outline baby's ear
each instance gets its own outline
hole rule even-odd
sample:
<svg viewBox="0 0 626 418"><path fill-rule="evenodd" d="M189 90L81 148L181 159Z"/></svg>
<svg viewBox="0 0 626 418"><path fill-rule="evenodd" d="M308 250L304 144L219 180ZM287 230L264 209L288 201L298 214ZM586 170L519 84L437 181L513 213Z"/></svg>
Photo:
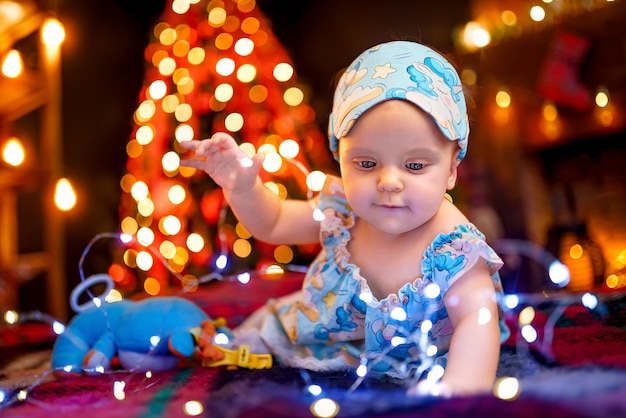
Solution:
<svg viewBox="0 0 626 418"><path fill-rule="evenodd" d="M171 352L177 356L183 358L188 358L192 356L195 350L196 345L195 340L191 332L180 331L171 335L168 341L168 346Z"/></svg>
<svg viewBox="0 0 626 418"><path fill-rule="evenodd" d="M456 157L458 157L458 151L457 151L451 162L450 169L450 171L447 184L447 190L451 190L455 187L457 179L458 173L458 167L460 163L460 160Z"/></svg>

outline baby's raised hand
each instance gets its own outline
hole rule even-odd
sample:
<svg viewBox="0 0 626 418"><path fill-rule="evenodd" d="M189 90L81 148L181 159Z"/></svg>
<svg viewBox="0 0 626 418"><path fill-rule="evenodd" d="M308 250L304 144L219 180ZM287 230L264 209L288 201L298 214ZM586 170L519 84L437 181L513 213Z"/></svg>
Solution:
<svg viewBox="0 0 626 418"><path fill-rule="evenodd" d="M241 150L233 137L228 134L221 132L213 135L210 139L180 142L181 147L195 153L194 158L186 158L181 160L181 166L192 167L205 171L222 188L231 192L236 193L248 190L253 186L264 158L263 154L259 153L250 158Z"/></svg>

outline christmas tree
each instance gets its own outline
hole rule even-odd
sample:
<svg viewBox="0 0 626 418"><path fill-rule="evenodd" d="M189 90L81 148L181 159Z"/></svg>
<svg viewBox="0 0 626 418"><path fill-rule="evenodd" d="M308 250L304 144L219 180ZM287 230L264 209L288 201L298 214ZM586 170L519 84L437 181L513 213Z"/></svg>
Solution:
<svg viewBox="0 0 626 418"><path fill-rule="evenodd" d="M140 287L151 296L161 293L165 287L175 285L172 276L178 277L189 290L205 278L252 270L270 275L293 263L308 262L318 249L317 245L292 247L270 245L254 240L242 225L238 224L223 200L222 192L205 173L181 166L181 141L207 138L217 131L230 132L248 153L263 152L266 156L261 175L267 186L282 198L307 198L318 187L321 172L310 172L312 167L331 167L332 160L327 150L325 137L315 123L315 113L307 103L306 86L299 84L289 56L271 30L269 23L253 0L234 0L212 1L174 0L168 4L153 31L153 38L145 50L146 69L144 85L139 94L139 104L133 116L134 130L127 146L127 172L121 180L122 194L120 210L121 231L134 239L119 254L109 269L118 289L129 291Z"/></svg>

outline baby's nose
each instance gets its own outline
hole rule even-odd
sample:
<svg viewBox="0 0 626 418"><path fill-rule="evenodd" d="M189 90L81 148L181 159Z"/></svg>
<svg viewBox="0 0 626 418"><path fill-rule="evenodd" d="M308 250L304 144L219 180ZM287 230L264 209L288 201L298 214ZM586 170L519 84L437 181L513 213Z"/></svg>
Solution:
<svg viewBox="0 0 626 418"><path fill-rule="evenodd" d="M403 185L401 179L400 173L395 168L391 167L385 167L380 170L380 176L378 182L378 189L382 191L391 192L399 191L403 189Z"/></svg>

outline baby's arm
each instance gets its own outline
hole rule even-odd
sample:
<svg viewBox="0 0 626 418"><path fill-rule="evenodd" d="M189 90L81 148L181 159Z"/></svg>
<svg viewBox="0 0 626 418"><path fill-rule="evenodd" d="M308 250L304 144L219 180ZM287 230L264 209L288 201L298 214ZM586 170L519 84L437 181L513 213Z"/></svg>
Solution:
<svg viewBox="0 0 626 418"><path fill-rule="evenodd" d="M486 264L479 261L471 269L454 283L448 291L444 298L450 319L455 328L450 345L445 372L441 382L444 390L459 395L492 391L499 359L500 340L499 319L494 286L487 268Z"/></svg>
<svg viewBox="0 0 626 418"><path fill-rule="evenodd" d="M205 171L223 189L225 198L239 220L254 237L269 243L292 244L311 243L319 239L319 223L313 219L313 209L308 202L296 200L281 200L272 192L264 186L258 174L263 160L263 154L257 154L250 158L241 150L235 140L227 133L216 133L211 139L181 142L181 147L195 152L195 158L181 160L181 165L195 168Z"/></svg>

